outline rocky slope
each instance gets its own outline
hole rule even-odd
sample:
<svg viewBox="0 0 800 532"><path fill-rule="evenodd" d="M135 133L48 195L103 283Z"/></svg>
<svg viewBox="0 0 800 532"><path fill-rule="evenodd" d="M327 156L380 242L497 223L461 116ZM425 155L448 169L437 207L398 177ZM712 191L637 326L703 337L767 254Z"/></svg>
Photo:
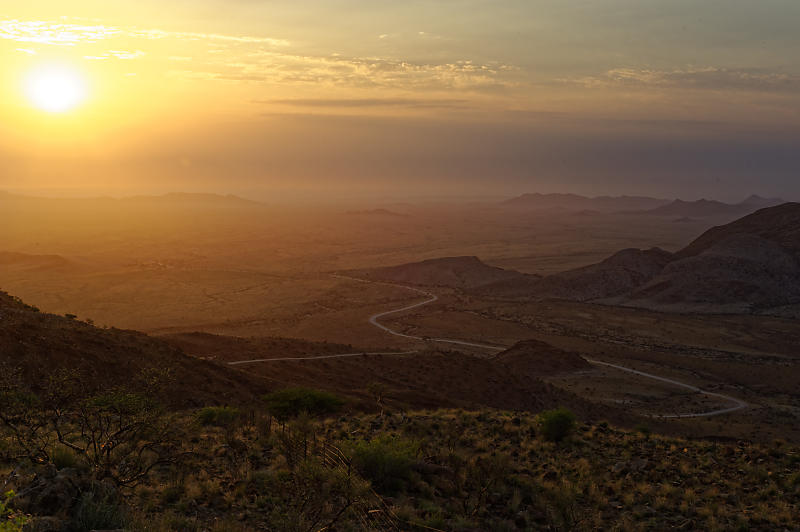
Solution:
<svg viewBox="0 0 800 532"><path fill-rule="evenodd" d="M629 292L651 280L672 260L672 254L660 249L655 248L648 250L629 249L621 251L600 263L548 276L535 281L514 279L506 280L482 287L481 294L512 298L528 298L543 299L550 298L586 301L617 296Z"/></svg>
<svg viewBox="0 0 800 532"><path fill-rule="evenodd" d="M800 204L790 203L776 207L764 209L730 224L711 229L675 255L676 259L669 263L653 280L616 302L662 310L712 312L762 312L773 313L770 309L783 309L800 304ZM795 314L788 308L788 315Z"/></svg>

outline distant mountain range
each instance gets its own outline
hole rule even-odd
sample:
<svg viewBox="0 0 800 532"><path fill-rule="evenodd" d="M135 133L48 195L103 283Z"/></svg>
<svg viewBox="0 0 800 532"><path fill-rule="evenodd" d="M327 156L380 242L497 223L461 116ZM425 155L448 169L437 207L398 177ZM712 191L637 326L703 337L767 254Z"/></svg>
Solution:
<svg viewBox="0 0 800 532"><path fill-rule="evenodd" d="M51 198L16 194L0 191L0 202L46 202L50 203L57 202L65 204L85 204L108 203L115 205L133 204L137 205L146 204L208 207L219 206L235 206L239 207L248 206L259 206L264 204L234 195L226 195L206 193L183 193L179 192L160 195L143 195L122 197L118 198L108 197L66 198Z"/></svg>
<svg viewBox="0 0 800 532"><path fill-rule="evenodd" d="M702 199L695 201L671 200L637 196L611 196L589 197L572 194L546 194L532 193L519 196L503 202L503 206L536 210L551 210L575 212L593 211L603 213L618 213L641 214L682 218L692 218L718 216L742 216L763 208L776 206L786 202L780 198L763 198L754 194L738 204L730 204L718 201Z"/></svg>
<svg viewBox="0 0 800 532"><path fill-rule="evenodd" d="M541 210L585 211L611 212L648 210L657 208L668 204L671 200L634 196L625 196L613 197L609 196L589 197L573 194L551 194L529 193L502 202L502 205L510 207Z"/></svg>
<svg viewBox="0 0 800 532"><path fill-rule="evenodd" d="M645 212L646 214L662 216L679 217L731 216L739 216L751 213L763 208L771 207L786 203L782 200L765 198L754 195L737 204L730 204L712 200L703 199L691 202L676 200L668 204Z"/></svg>

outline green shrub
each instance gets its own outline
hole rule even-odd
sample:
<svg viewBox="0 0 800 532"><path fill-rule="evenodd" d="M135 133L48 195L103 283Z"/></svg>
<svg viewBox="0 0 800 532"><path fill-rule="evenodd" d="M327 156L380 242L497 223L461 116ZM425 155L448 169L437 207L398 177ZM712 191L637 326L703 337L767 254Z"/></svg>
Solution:
<svg viewBox="0 0 800 532"><path fill-rule="evenodd" d="M543 412L539 415L539 421L543 437L548 441L559 442L566 438L574 429L576 425L576 417L572 412L567 409L562 407L557 409Z"/></svg>
<svg viewBox="0 0 800 532"><path fill-rule="evenodd" d="M197 415L197 418L201 425L206 426L210 426L227 427L235 423L239 418L241 414L237 408L227 407L206 407L200 410Z"/></svg>
<svg viewBox="0 0 800 532"><path fill-rule="evenodd" d="M353 449L352 464L360 474L370 481L377 492L384 494L394 494L401 490L410 478L419 448L417 444L409 440L388 436L383 436L374 440L357 443Z"/></svg>
<svg viewBox="0 0 800 532"><path fill-rule="evenodd" d="M15 493L12 490L4 494L0 499L0 532L21 532L26 524L29 520L27 516L20 515L13 512L8 506L11 500L15 497Z"/></svg>
<svg viewBox="0 0 800 532"><path fill-rule="evenodd" d="M56 447L51 454L51 460L53 464L59 470L70 468L76 468L78 464L78 459L75 453L70 449L63 447Z"/></svg>
<svg viewBox="0 0 800 532"><path fill-rule="evenodd" d="M280 421L284 422L295 417L304 412L312 416L319 416L337 412L345 402L333 393L303 388L290 388L267 394L264 398L269 412Z"/></svg>
<svg viewBox="0 0 800 532"><path fill-rule="evenodd" d="M113 530L125 528L126 523L126 516L123 508L115 497L93 492L86 492L82 496L74 510L72 523L68 529L75 532L93 530Z"/></svg>

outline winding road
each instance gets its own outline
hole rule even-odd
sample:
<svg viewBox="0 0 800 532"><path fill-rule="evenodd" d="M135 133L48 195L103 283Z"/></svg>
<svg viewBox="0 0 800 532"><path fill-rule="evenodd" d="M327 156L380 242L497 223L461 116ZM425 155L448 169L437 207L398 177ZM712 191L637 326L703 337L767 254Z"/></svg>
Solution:
<svg viewBox="0 0 800 532"><path fill-rule="evenodd" d="M455 339L420 337L403 333L382 324L378 321L382 317L412 310L433 303L439 299L437 295L417 288L392 283L366 280L334 274L338 278L371 284L381 284L404 289L424 295L427 299L423 301L395 309L374 314L368 318L368 322L372 325L391 335L413 340L461 345L499 352L508 347L469 342ZM733 406L699 413L667 414L654 414L652 417L673 419L711 417L730 413L747 408L748 403L730 396L704 390L698 387L678 381L623 366L590 359L585 359L588 363L598 366L604 366L643 377L659 381L689 390L698 394L720 398L733 404ZM231 366L284 361L305 361L366 356L399 356L420 353L420 349L401 352L369 352L351 353L302 357L292 357L248 360L229 362Z"/></svg>

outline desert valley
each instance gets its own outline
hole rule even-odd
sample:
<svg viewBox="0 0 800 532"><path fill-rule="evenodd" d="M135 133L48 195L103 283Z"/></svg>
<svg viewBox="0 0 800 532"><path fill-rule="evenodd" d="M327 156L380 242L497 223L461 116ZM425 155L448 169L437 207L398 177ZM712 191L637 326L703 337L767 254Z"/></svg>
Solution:
<svg viewBox="0 0 800 532"><path fill-rule="evenodd" d="M387 2L360 0L141 0L133 2L35 0L2 3L0 23L0 532L325 532L800 531L800 62L800 2L789 0L486 0Z"/></svg>
<svg viewBox="0 0 800 532"><path fill-rule="evenodd" d="M11 294L3 303L2 333L5 368L16 368L34 388L54 370L81 370L85 386L123 385L133 373L152 367L169 367L174 379L167 400L180 409L219 406L252 409L257 396L283 389L314 389L333 393L347 402L347 411L391 419L424 409L493 410L533 414L566 406L586 424L612 423L617 428L735 446L739 442L797 444L800 397L797 392L800 294L800 204L753 198L739 205L670 202L641 198L550 197L543 206L535 194L500 203L388 205L373 209L291 212L234 197L179 194L125 199L55 200L7 195L2 198L4 212L15 213L5 232L1 285Z"/></svg>

